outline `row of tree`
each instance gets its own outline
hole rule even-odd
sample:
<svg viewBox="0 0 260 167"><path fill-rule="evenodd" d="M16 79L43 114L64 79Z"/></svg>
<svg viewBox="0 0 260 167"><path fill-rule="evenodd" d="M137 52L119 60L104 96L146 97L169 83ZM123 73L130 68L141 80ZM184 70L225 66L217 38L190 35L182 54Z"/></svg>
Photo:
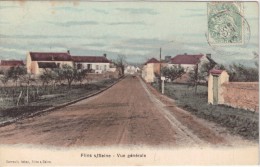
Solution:
<svg viewBox="0 0 260 167"><path fill-rule="evenodd" d="M42 82L42 86L50 84L54 86L57 84L62 84L65 80L66 84L67 82L68 88L71 88L71 84L74 82L78 82L81 84L86 77L87 75L87 71L85 70L79 70L66 64L61 67L63 68L56 68L53 70L49 70L45 69L44 71L39 77Z"/></svg>
<svg viewBox="0 0 260 167"><path fill-rule="evenodd" d="M68 65L63 65L62 68L48 69L44 69L43 73L39 76L40 82L41 80L43 87L44 85L53 84L51 85L61 84L64 82L66 82L69 88L70 88L73 81L82 83L82 81L86 78L87 74L85 70L78 70L75 68ZM34 82L36 82L36 78L32 77L32 75L28 74L27 73L26 68L22 66L19 66L15 67L11 67L6 73L5 72L1 78L1 81L5 86L8 81L12 81L14 83L17 88L19 81L20 85L23 84L29 85Z"/></svg>

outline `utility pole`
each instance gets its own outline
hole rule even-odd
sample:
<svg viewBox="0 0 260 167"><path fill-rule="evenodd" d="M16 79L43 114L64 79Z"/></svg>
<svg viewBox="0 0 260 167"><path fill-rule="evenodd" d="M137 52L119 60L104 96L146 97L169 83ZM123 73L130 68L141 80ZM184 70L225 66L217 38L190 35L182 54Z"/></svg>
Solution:
<svg viewBox="0 0 260 167"><path fill-rule="evenodd" d="M160 93L162 90L162 85L161 81L162 83L161 78L161 50L162 50L160 46L160 53L159 66L159 71L160 69L159 74L159 87Z"/></svg>

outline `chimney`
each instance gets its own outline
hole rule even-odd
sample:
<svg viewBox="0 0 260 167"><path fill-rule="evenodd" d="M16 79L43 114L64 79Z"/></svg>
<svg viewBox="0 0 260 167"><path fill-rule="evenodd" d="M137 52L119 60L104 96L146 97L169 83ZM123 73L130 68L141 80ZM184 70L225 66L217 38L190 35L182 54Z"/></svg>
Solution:
<svg viewBox="0 0 260 167"><path fill-rule="evenodd" d="M107 57L106 53L104 53L103 56L106 57Z"/></svg>
<svg viewBox="0 0 260 167"><path fill-rule="evenodd" d="M165 61L167 62L171 60L171 56L165 56Z"/></svg>
<svg viewBox="0 0 260 167"><path fill-rule="evenodd" d="M206 54L206 57L211 58L211 54Z"/></svg>
<svg viewBox="0 0 260 167"><path fill-rule="evenodd" d="M70 56L70 50L67 50L67 52Z"/></svg>

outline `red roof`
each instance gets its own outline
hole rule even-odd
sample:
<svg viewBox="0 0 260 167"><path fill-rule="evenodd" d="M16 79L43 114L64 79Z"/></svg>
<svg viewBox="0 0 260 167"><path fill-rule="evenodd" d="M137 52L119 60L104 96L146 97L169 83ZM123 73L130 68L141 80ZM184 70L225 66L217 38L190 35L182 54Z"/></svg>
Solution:
<svg viewBox="0 0 260 167"><path fill-rule="evenodd" d="M25 65L23 61L21 60L1 60L1 61L0 65L3 66L24 66Z"/></svg>
<svg viewBox="0 0 260 167"><path fill-rule="evenodd" d="M218 75L222 73L224 70L221 70L214 69L210 70L210 73L214 75Z"/></svg>
<svg viewBox="0 0 260 167"><path fill-rule="evenodd" d="M157 59L153 58L149 59L145 64L145 65L151 63L160 63Z"/></svg>
<svg viewBox="0 0 260 167"><path fill-rule="evenodd" d="M72 60L75 62L81 62L96 63L110 63L110 61L104 56L72 56Z"/></svg>
<svg viewBox="0 0 260 167"><path fill-rule="evenodd" d="M71 61L72 59L71 60L71 55L66 52L30 52L30 54L32 61Z"/></svg>
<svg viewBox="0 0 260 167"><path fill-rule="evenodd" d="M171 59L171 63L174 64L198 64L200 59L204 56L202 54L196 55L189 55L185 54L183 55L178 55Z"/></svg>

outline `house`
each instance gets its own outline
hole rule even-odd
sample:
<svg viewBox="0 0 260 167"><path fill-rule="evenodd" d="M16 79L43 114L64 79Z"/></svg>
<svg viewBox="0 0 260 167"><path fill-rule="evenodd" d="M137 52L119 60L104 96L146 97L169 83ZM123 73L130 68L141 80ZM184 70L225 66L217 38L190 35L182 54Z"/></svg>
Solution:
<svg viewBox="0 0 260 167"><path fill-rule="evenodd" d="M127 65L124 72L126 74L131 74L132 75L136 73L140 70L139 68L132 65Z"/></svg>
<svg viewBox="0 0 260 167"><path fill-rule="evenodd" d="M151 82L155 82L156 77L157 76L155 75L160 73L160 61L156 60L158 59L153 58L149 59L146 63L145 62L142 70L142 77L145 81L150 83Z"/></svg>
<svg viewBox="0 0 260 167"><path fill-rule="evenodd" d="M189 80L189 76L188 73L192 70L196 68L198 68L199 72L201 70L201 66L205 63L211 63L214 65L218 64L212 59L210 54L202 55L204 54L193 54L189 55L185 53L186 54L181 54L177 55L170 60L167 66L169 67L174 66L176 66L183 67L186 73L180 78L175 80L175 82L184 82L184 83L188 81Z"/></svg>
<svg viewBox="0 0 260 167"><path fill-rule="evenodd" d="M108 71L110 67L110 62L107 58L105 53L104 56L72 56L72 60L77 69L86 70L90 71L91 72L98 73L102 73Z"/></svg>
<svg viewBox="0 0 260 167"><path fill-rule="evenodd" d="M43 74L41 73L45 70L43 69L50 69L59 68L66 64L66 65L73 66L73 64L71 56L69 52L69 51L67 52L29 52L26 57L26 64L27 72L31 74L38 75Z"/></svg>
<svg viewBox="0 0 260 167"><path fill-rule="evenodd" d="M210 54L205 55L201 54L197 54L189 55L185 53L186 54L181 55L181 54L174 57L169 61L168 66L179 66L184 68L186 72L192 70L198 65L199 69L200 68L202 64L210 62L215 64L217 63L213 60L211 58Z"/></svg>
<svg viewBox="0 0 260 167"><path fill-rule="evenodd" d="M24 62L21 60L1 60L0 63L0 71L5 72L11 68L11 67L24 66L25 66Z"/></svg>

